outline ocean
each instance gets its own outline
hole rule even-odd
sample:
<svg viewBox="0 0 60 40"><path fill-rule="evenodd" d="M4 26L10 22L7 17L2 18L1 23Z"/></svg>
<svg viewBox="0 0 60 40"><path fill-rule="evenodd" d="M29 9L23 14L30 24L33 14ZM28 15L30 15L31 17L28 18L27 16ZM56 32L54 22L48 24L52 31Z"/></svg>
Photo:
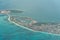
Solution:
<svg viewBox="0 0 60 40"><path fill-rule="evenodd" d="M47 23L51 22L55 22L58 23L56 22L60 23L60 10L59 12L60 8L60 4L59 0L0 0L0 10L11 9L18 9L23 10L25 11L21 14L12 14L10 15L23 16L27 16L32 18L38 21L39 22L49 22ZM46 34L48 33L38 32L34 32L23 28L12 23L8 21L8 16L6 15L1 14L0 17L0 40L60 40L60 35Z"/></svg>

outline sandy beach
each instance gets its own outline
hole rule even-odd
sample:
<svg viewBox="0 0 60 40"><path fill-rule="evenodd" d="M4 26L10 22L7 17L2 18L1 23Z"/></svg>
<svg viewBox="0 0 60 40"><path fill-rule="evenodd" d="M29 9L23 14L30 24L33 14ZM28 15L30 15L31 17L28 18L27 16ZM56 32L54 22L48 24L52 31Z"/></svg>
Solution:
<svg viewBox="0 0 60 40"><path fill-rule="evenodd" d="M46 32L40 31L36 31L23 26L16 23L10 20L10 16L9 15L8 21L12 23L13 23L18 26L26 29L30 31L37 32L39 32L52 35L60 36L60 34L55 34Z"/></svg>
<svg viewBox="0 0 60 40"><path fill-rule="evenodd" d="M14 23L16 25L29 30L35 32L37 32L33 30L26 27L20 25L10 20L10 15L8 19L11 23Z"/></svg>

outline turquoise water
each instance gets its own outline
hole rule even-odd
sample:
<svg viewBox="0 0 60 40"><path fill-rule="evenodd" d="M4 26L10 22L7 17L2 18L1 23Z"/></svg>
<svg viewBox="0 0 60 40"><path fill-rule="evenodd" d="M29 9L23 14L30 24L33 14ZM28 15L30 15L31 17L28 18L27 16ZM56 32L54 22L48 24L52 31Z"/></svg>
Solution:
<svg viewBox="0 0 60 40"><path fill-rule="evenodd" d="M19 15L18 13L17 16L28 16L40 22L59 22L60 24L60 0L0 0L0 10L7 9L19 9L24 10L24 15L22 14ZM12 23L11 23L6 19L9 18L5 15L0 15L0 40L60 40L60 36L49 34L44 33L40 32L33 32L26 29L20 27Z"/></svg>
<svg viewBox="0 0 60 40"><path fill-rule="evenodd" d="M20 27L14 24L9 22L7 19L9 17L5 16L0 16L0 40L60 40L60 36L49 34L44 33L40 32L33 32L26 29Z"/></svg>

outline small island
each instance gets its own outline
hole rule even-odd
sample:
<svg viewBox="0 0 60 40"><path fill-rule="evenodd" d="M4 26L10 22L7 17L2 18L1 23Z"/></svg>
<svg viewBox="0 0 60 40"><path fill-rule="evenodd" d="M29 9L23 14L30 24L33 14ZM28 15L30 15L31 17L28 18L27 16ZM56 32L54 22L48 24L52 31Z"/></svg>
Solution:
<svg viewBox="0 0 60 40"><path fill-rule="evenodd" d="M60 24L58 23L40 23L35 20L31 19L33 18L27 17L23 17L19 16L21 17L17 16L10 16L9 19L11 22L19 25L23 26L29 30L36 32L46 32L56 34L60 34Z"/></svg>
<svg viewBox="0 0 60 40"><path fill-rule="evenodd" d="M24 28L34 32L44 32L56 34L60 34L60 23L42 23L35 20L29 17L18 16L14 15L13 17L13 15L9 15L9 14L16 13L17 14L18 13L22 13L24 11L16 10L0 10L0 14L6 14L7 15L8 13L8 20L12 23L16 24L16 25Z"/></svg>
<svg viewBox="0 0 60 40"><path fill-rule="evenodd" d="M1 15L2 14L6 14L17 13L22 13L24 11L18 10L0 10Z"/></svg>

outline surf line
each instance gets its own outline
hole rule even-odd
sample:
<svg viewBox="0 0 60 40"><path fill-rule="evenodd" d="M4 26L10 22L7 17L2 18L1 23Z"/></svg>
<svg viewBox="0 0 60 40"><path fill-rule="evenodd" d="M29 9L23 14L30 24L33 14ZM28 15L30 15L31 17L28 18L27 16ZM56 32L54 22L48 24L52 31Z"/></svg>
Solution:
<svg viewBox="0 0 60 40"><path fill-rule="evenodd" d="M41 33L53 35L60 36L60 34L56 34L45 32L40 31L36 31L31 29L18 24L10 20L10 16L8 14L8 21L22 28L24 28L30 31L36 32L40 32Z"/></svg>
<svg viewBox="0 0 60 40"><path fill-rule="evenodd" d="M23 26L16 23L10 20L10 16L9 15L8 19L10 22L15 24L16 25L29 30L35 32L36 32L36 31Z"/></svg>

